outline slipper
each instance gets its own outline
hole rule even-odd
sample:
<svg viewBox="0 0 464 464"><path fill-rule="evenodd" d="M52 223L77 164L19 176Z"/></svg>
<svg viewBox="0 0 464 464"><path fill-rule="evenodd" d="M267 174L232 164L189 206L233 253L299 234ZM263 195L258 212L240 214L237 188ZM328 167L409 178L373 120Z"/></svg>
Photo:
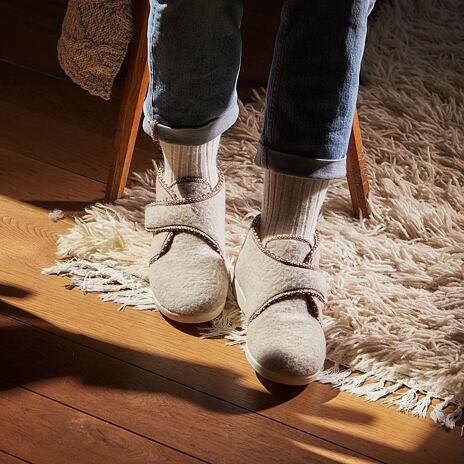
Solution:
<svg viewBox="0 0 464 464"><path fill-rule="evenodd" d="M157 171L156 190L156 201L146 206L145 213L145 229L153 233L149 271L150 285L154 296L155 304L161 313L173 320L186 323L200 323L212 320L221 313L224 307L228 289L229 277L226 265L224 233L225 221L225 182L223 172L218 168L219 179L217 185L213 187L202 177L185 177L177 179L174 184L168 185L163 178L161 168Z"/></svg>
<svg viewBox="0 0 464 464"><path fill-rule="evenodd" d="M253 220L235 265L234 286L238 303L246 318L247 328L246 357L255 371L263 377L274 382L292 385L304 385L311 381L314 374L322 369L326 354L326 345L324 333L321 325L322 309L327 293L327 278L318 268L320 255L319 236L316 232L313 246L303 238L291 235L280 235L268 238L264 244L259 237L259 215Z"/></svg>

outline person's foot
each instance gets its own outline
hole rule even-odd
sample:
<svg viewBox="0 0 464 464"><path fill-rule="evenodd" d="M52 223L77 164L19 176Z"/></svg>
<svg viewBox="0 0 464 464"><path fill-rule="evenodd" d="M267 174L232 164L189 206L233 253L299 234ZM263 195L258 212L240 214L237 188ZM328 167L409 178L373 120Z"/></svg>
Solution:
<svg viewBox="0 0 464 464"><path fill-rule="evenodd" d="M235 265L234 285L239 306L245 315L247 323L247 339L245 351L248 361L258 374L269 380L280 383L294 385L301 385L309 383L312 375L322 369L326 354L326 346L324 333L320 324L323 304L327 294L327 280L324 274L318 270L320 252L317 231L314 240L314 245L303 238L290 235L279 235L268 238L262 243L259 234L259 215L253 221Z"/></svg>
<svg viewBox="0 0 464 464"><path fill-rule="evenodd" d="M153 232L153 239L150 258L149 279L156 305L162 314L175 321L187 323L199 323L211 320L221 313L225 304L228 289L229 277L225 261L224 227L225 223L225 195L224 176L219 168L218 172L219 181L212 187L204 177L180 177L172 185L165 182L161 168L157 174L156 201L146 206L145 225L147 230Z"/></svg>

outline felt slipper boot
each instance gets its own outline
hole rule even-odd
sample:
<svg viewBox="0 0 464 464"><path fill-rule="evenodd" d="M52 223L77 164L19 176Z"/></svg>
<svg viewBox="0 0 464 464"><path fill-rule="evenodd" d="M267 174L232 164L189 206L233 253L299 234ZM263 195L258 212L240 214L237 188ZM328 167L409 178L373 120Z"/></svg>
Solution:
<svg viewBox="0 0 464 464"><path fill-rule="evenodd" d="M161 168L157 171L156 202L147 205L145 212L145 229L153 233L153 239L149 264L149 279L156 305L160 312L172 320L187 323L200 323L212 320L222 312L225 304L229 282L229 276L225 260L224 228L225 224L225 182L223 172L218 168L219 182L212 188L205 179L198 177L186 177L177 179L174 184L168 185L163 178Z"/></svg>
<svg viewBox="0 0 464 464"><path fill-rule="evenodd" d="M245 350L247 359L256 372L266 379L283 384L302 385L309 383L313 375L322 369L326 354L326 345L324 333L321 325L322 309L327 293L327 280L325 275L318 270L320 253L318 232L316 232L313 246L305 239L290 235L281 235L272 237L262 242L259 236L259 215L253 220L235 265L234 286L238 303L247 320L247 340Z"/></svg>

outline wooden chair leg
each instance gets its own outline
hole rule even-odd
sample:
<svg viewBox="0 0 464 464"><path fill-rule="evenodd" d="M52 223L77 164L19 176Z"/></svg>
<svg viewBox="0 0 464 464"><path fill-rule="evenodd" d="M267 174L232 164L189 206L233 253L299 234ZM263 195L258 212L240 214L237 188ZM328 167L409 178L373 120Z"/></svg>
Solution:
<svg viewBox="0 0 464 464"><path fill-rule="evenodd" d="M364 152L357 111L355 111L347 156L347 177L352 203L355 218L360 218L360 211L364 217L368 217L372 211L368 201L369 187Z"/></svg>
<svg viewBox="0 0 464 464"><path fill-rule="evenodd" d="M139 127L143 104L147 89L148 83L147 38L147 27L149 11L149 0L133 0L134 18L134 33L130 49L127 76L124 88L115 137L115 143L113 164L109 174L106 192L106 200L111 202L121 197L124 191L128 176L133 152Z"/></svg>

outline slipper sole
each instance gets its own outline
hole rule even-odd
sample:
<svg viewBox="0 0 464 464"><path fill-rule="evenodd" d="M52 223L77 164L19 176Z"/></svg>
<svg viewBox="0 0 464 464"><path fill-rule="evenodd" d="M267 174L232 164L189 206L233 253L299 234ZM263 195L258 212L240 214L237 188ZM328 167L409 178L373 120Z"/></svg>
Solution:
<svg viewBox="0 0 464 464"><path fill-rule="evenodd" d="M154 295L153 296L154 301L156 307L163 315L172 320L176 322L184 323L189 324L197 324L211 321L212 320L221 314L225 306L225 302L218 307L211 310L207 312L203 312L199 314L183 315L171 311L161 305L156 299Z"/></svg>

